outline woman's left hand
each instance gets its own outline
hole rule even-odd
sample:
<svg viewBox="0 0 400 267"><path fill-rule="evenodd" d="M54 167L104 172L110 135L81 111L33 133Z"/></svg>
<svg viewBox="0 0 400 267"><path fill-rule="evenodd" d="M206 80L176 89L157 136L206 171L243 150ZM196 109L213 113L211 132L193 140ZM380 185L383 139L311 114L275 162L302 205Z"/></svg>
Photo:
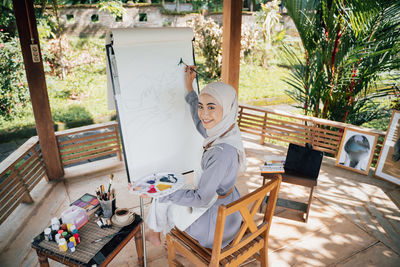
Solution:
<svg viewBox="0 0 400 267"><path fill-rule="evenodd" d="M131 188L134 186L130 183L128 183L128 190L131 190L136 191L140 189L141 187L139 186L135 186L137 187ZM140 197L145 198L152 198L146 194L141 194Z"/></svg>

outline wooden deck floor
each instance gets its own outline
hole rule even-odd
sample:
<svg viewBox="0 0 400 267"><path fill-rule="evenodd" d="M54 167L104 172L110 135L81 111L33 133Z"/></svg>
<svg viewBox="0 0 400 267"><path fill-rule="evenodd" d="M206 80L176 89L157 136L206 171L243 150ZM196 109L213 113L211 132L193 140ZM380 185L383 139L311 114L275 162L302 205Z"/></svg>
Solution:
<svg viewBox="0 0 400 267"><path fill-rule="evenodd" d="M270 232L269 257L270 266L400 266L400 191L398 187L370 176L365 176L335 167L333 159L325 158L314 195L308 223L303 223L297 213L277 209ZM68 170L67 178L57 183L46 183L44 180L32 195L35 200L34 205L21 205L7 221L0 226L0 266L38 266L37 257L29 245L31 239L47 225L51 217L59 216L69 203L86 192L92 193L99 184L107 182L109 173L115 173L115 185L117 192L117 205L138 210L138 198L128 194L126 176L123 164L107 160L103 162ZM246 174L238 177L237 186L242 195L252 191L261 185L262 179L258 170L265 154L285 154L285 149L272 145L260 146L249 137L245 137L245 146L248 159L248 168ZM111 263L111 266L136 266L137 262L134 244L132 240ZM167 266L167 252L161 247L154 247L148 244L148 266ZM283 184L279 195L299 201L306 201L308 189L298 186ZM51 261L50 266L60 266ZM255 262L248 266L258 266Z"/></svg>

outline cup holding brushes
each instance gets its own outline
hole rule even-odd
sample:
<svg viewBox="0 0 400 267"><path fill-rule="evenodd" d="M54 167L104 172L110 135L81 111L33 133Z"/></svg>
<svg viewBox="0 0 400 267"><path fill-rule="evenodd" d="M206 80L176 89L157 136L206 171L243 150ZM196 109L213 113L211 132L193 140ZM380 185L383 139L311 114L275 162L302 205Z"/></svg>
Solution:
<svg viewBox="0 0 400 267"><path fill-rule="evenodd" d="M113 188L112 187L114 176L113 174L110 174L109 185L108 183L107 192L104 185L100 185L96 190L96 195L99 200L108 201L106 200L111 200L115 198L115 189Z"/></svg>

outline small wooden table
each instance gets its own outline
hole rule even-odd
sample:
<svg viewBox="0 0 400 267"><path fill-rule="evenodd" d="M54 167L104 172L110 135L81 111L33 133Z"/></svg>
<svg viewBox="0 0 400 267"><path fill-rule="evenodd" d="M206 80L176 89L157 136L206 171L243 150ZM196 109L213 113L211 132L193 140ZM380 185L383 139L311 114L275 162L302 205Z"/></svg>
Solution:
<svg viewBox="0 0 400 267"><path fill-rule="evenodd" d="M290 200L278 198L276 205L287 209L303 213L303 219L306 224L309 216L310 205L311 206L313 192L314 188L317 184L317 180L307 178L288 174L284 173L284 171L280 172L263 172L262 170L261 174L263 177L263 186L266 180L273 179L280 175L282 176L282 182L309 187L310 191L308 202L306 203ZM268 195L266 200L268 200Z"/></svg>
<svg viewBox="0 0 400 267"><path fill-rule="evenodd" d="M35 237L31 245L36 250L39 260L40 266L45 267L49 266L48 258L52 259L68 266L90 266L94 265L101 266L106 266L124 247L134 236L135 238L136 249L140 266L144 266L143 246L141 228L143 221L141 217L135 214L135 220L129 225L123 227L119 230L118 234L111 238L103 247L87 264L67 257L61 253L57 253L43 248L39 245L44 238L43 233ZM80 231L85 231L82 227ZM79 250L79 244L77 248Z"/></svg>

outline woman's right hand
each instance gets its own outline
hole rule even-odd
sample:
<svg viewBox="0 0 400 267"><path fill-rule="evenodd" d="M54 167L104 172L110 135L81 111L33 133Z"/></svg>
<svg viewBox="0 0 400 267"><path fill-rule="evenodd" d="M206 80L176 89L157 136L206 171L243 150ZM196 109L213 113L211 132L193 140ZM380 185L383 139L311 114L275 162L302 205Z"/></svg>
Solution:
<svg viewBox="0 0 400 267"><path fill-rule="evenodd" d="M190 92L193 90L193 81L196 76L196 73L197 67L193 65L192 65L185 67L185 81L186 87L189 93Z"/></svg>

